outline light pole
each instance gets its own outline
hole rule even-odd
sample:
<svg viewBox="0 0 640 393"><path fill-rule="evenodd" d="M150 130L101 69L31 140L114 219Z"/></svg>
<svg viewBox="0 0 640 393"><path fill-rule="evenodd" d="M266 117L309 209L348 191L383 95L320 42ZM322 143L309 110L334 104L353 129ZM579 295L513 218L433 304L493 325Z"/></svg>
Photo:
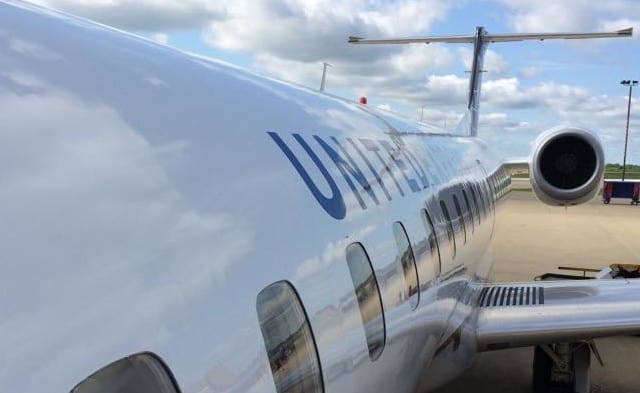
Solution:
<svg viewBox="0 0 640 393"><path fill-rule="evenodd" d="M323 62L323 70L320 88L319 92L323 92L325 88L326 78L327 67L332 67L331 63Z"/></svg>
<svg viewBox="0 0 640 393"><path fill-rule="evenodd" d="M622 180L623 181L625 180L626 164L627 147L628 141L629 123L630 119L630 111L632 92L633 85L637 85L638 81L636 80L621 80L620 84L625 86L629 86L628 108L626 125L625 138L624 153L623 157Z"/></svg>

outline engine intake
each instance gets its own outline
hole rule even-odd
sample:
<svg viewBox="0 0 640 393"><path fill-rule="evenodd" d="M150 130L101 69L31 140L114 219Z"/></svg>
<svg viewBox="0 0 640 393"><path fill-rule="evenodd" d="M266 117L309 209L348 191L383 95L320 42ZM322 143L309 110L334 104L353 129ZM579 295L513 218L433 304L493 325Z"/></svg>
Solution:
<svg viewBox="0 0 640 393"><path fill-rule="evenodd" d="M579 128L555 128L544 133L538 137L532 151L529 164L530 179L536 196L542 201L551 205L572 205L586 202L595 196L600 186L604 171L604 152L598 137L593 133L587 130Z"/></svg>

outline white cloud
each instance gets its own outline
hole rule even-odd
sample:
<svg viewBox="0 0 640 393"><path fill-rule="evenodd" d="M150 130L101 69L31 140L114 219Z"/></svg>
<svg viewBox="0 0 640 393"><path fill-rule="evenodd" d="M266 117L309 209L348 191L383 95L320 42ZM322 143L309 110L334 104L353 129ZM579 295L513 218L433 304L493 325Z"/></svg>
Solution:
<svg viewBox="0 0 640 393"><path fill-rule="evenodd" d="M520 70L519 74L524 78L530 79L534 78L538 76L542 73L542 71L539 67L533 66L528 66Z"/></svg>
<svg viewBox="0 0 640 393"><path fill-rule="evenodd" d="M379 2L372 3L363 0L302 2L241 0L228 4L227 18L211 22L204 35L205 42L222 49L248 53L253 56L255 68L281 78L314 87L319 85L323 60L334 64L328 73L327 91L337 88L348 88L364 95L377 95L382 92L381 98L398 98L405 94L416 95L427 74L436 70L449 68L454 60L450 50L442 45L378 46L356 46L346 43L349 35L372 37L424 34L437 21L443 20L451 7L450 2L438 0L428 1L406 0L393 3Z"/></svg>
<svg viewBox="0 0 640 393"><path fill-rule="evenodd" d="M486 71L485 77L495 78L496 76L500 76L506 73L510 66L503 56L492 50L488 49L485 54L484 61L484 71ZM458 47L458 53L462 62L468 71L471 68L473 57L473 49L470 47Z"/></svg>
<svg viewBox="0 0 640 393"><path fill-rule="evenodd" d="M31 0L31 2L64 11L112 26L129 30L148 31L194 28L199 28L204 26L213 19L225 17L224 3L204 0Z"/></svg>
<svg viewBox="0 0 640 393"><path fill-rule="evenodd" d="M435 21L443 20L449 8L448 2L437 0L428 1L406 0L392 3L380 2L373 3L361 0L338 1L322 0L312 2L272 1L261 0L257 1L240 0L228 3L227 17L210 23L205 35L205 40L217 48L255 53L267 53L281 58L309 62L342 59L380 58L387 52L396 52L396 49L366 48L356 50L346 42L349 35L366 36L388 36L420 34L429 29Z"/></svg>
<svg viewBox="0 0 640 393"><path fill-rule="evenodd" d="M328 269L332 264L343 261L347 245L353 241L352 239L364 240L376 230L376 226L372 225L368 225L361 229L351 237L347 237L334 242L328 242L325 247L321 255L312 257L304 260L296 270L294 277L295 281L306 279L315 275L320 271Z"/></svg>
<svg viewBox="0 0 640 393"><path fill-rule="evenodd" d="M152 40L153 40L161 44L168 44L169 40L169 36L167 34L163 33L155 33L151 36Z"/></svg>
<svg viewBox="0 0 640 393"><path fill-rule="evenodd" d="M502 3L511 8L512 13L509 21L513 29L519 32L543 32L576 31L588 30L595 22L590 0L571 0L567 1L543 0L539 0L535 2L524 0L503 0Z"/></svg>
<svg viewBox="0 0 640 393"><path fill-rule="evenodd" d="M446 105L461 103L465 101L467 97L469 82L467 78L449 74L450 75L432 75L428 76L425 86L425 100L433 104Z"/></svg>
<svg viewBox="0 0 640 393"><path fill-rule="evenodd" d="M485 128L492 129L497 129L512 132L531 131L532 124L528 122L524 121L516 121L510 118L510 116L506 113L495 112L491 112L480 116L480 126Z"/></svg>
<svg viewBox="0 0 640 393"><path fill-rule="evenodd" d="M457 107L458 111L449 108L433 108L427 106L419 109L415 116L411 116L418 121L422 116L422 119L425 123L437 126L447 130L453 130L460 120L463 114L460 110L464 107Z"/></svg>
<svg viewBox="0 0 640 393"><path fill-rule="evenodd" d="M404 46L397 51L369 61L360 61L356 59L342 59L332 60L333 67L328 70L327 83L327 91L338 88L345 88L355 90L359 95L374 96L384 99L390 99L414 103L422 100L425 92L425 84L430 83L427 76L429 72L446 69L452 64L453 57L449 49L443 46L437 45L425 46ZM319 86L322 70L322 62L306 62L278 57L272 54L265 53L255 56L255 67L264 70L268 73L287 80L313 87ZM435 77L434 83L438 83L439 77Z"/></svg>
<svg viewBox="0 0 640 393"><path fill-rule="evenodd" d="M640 28L640 19L629 19L629 15L640 16L640 2L627 0L617 0L602 2L587 0L539 0L534 2L527 0L496 0L506 6L510 11L508 22L514 30L521 32L539 32L580 31L603 30L616 30L629 27Z"/></svg>

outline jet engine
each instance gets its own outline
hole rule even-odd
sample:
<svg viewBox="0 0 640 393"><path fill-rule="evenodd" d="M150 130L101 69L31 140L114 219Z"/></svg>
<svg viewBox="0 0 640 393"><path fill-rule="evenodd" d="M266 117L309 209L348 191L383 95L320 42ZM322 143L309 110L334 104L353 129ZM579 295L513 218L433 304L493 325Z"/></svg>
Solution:
<svg viewBox="0 0 640 393"><path fill-rule="evenodd" d="M571 127L567 128L561 127L546 131L537 138L532 150L529 161L529 171L531 184L536 195L542 202L551 205L573 205L585 202L593 198L599 190L603 176L605 164L603 147L597 135L585 129Z"/></svg>

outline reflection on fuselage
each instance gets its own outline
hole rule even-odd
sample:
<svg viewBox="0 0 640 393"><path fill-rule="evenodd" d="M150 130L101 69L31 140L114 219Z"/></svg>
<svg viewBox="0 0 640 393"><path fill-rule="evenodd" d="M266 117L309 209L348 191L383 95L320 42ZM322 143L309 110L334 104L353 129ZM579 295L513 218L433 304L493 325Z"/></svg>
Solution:
<svg viewBox="0 0 640 393"><path fill-rule="evenodd" d="M424 291L431 302L425 306L431 308L444 307L453 312L437 331L441 332L440 345L433 352L434 356L445 358L442 351L452 344L454 354L460 346L463 339L469 335L468 329L462 330L461 325L472 308L478 294L469 285L470 277L466 276L466 267L459 263L441 274L438 266L435 286L421 285L417 272L416 262L410 240L402 222L393 222L393 235L398 251L395 261L375 273L363 244L356 242L349 245L345 251L347 264L353 284L355 297L361 318L361 324L365 334L370 360L375 361L381 356L384 350L388 326L385 322L385 314L391 316L397 313L397 307L409 299L412 311L418 306L420 291ZM449 242L448 247L455 247L456 237L462 237L460 252L473 245L473 236L476 231L475 215L478 221L478 233L482 227L480 223L487 222L487 217L482 218L480 212L491 213L495 204L480 207L475 196L476 183L465 182L451 186L442 193L443 197L436 206L442 209L438 212L445 220L447 238L440 238L441 242ZM428 253L427 263L434 264L435 257L439 260L439 248L444 244L439 244L427 209L421 209L420 214L426 233L426 238L416 243L416 254L423 256ZM493 192L480 201L500 200L503 196L503 187L508 187L508 181L486 179L487 184L495 183L495 187L487 187ZM352 372L353 363L350 367L330 366L330 372L326 377L333 379L338 378L341 372ZM279 357L269 353L270 358L276 359L293 357L296 350L295 346L281 349L285 354ZM398 302L391 302L393 308L385 311L380 300L396 297L397 292L401 295ZM446 206L446 198L453 203L456 216L451 217ZM276 360L276 367L272 366L275 380L279 380L280 360ZM341 308L347 308L352 295L346 294ZM466 193L467 189L471 190L474 203L473 207ZM501 169L495 176L507 177L507 173ZM460 205L458 194L463 199L464 205ZM426 294L435 290L435 297ZM450 307L458 303L460 307ZM399 269L401 278L396 273Z"/></svg>
<svg viewBox="0 0 640 393"><path fill-rule="evenodd" d="M277 392L282 393L323 392L323 384L321 370L318 361L316 346L305 312L293 287L287 281L281 281L270 285L258 294L256 306L268 357Z"/></svg>
<svg viewBox="0 0 640 393"><path fill-rule="evenodd" d="M369 353L371 360L376 360L381 354L385 344L385 324L383 315L383 311L378 284L367 254L363 247L360 243L353 243L346 248L346 260L348 265L365 331Z"/></svg>

